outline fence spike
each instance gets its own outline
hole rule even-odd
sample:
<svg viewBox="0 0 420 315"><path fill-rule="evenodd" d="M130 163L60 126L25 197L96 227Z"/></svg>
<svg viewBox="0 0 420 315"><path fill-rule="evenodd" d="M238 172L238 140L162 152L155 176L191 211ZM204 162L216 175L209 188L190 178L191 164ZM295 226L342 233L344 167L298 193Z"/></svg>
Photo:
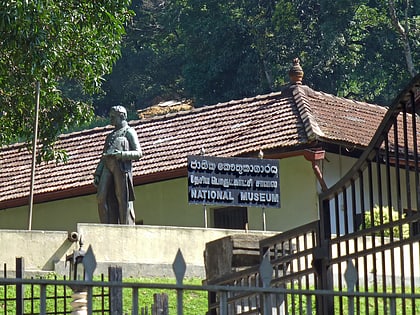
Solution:
<svg viewBox="0 0 420 315"><path fill-rule="evenodd" d="M83 258L82 264L83 264L85 272L85 280L88 281L92 281L93 279L93 275L94 271L96 268L97 264L96 259L91 246L90 245L84 257Z"/></svg>
<svg viewBox="0 0 420 315"><path fill-rule="evenodd" d="M358 273L353 263L353 261L352 259L348 259L347 262L347 266L346 270L344 274L344 277L346 281L348 289L349 292L353 292L358 279Z"/></svg>
<svg viewBox="0 0 420 315"><path fill-rule="evenodd" d="M272 274L273 270L271 265L270 260L267 254L264 256L259 269L262 283L263 287L270 287L271 282L272 278Z"/></svg>
<svg viewBox="0 0 420 315"><path fill-rule="evenodd" d="M178 249L175 259L172 266L176 279L177 284L180 285L182 284L183 280L186 270L186 264L181 251L182 250Z"/></svg>

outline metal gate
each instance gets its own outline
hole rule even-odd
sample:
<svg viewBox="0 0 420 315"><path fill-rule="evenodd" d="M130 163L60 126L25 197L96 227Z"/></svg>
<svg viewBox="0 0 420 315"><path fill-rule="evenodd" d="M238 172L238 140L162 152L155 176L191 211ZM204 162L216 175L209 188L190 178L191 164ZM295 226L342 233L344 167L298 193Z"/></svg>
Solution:
<svg viewBox="0 0 420 315"><path fill-rule="evenodd" d="M420 126L420 75L418 75L396 99L385 115L369 146L348 173L332 187L322 192L319 197L320 213L319 220L260 241L260 265L213 280L210 284L231 286L272 288L270 295L259 292L232 292L213 297L211 306L217 307L217 303L225 301L229 307L220 314L420 314L420 154L419 150Z"/></svg>
<svg viewBox="0 0 420 315"><path fill-rule="evenodd" d="M348 173L335 185L320 195L320 233L318 254L314 261L317 268L319 288L328 290L399 294L403 294L409 298L391 299L378 295L357 295L350 301L340 297L322 297L318 303L318 314L333 314L342 313L351 303L356 314L396 314L416 314L420 314L420 300L409 296L420 293L420 232L419 228L420 216L419 148L420 128L420 76L416 76L405 90L397 97L384 118L367 149Z"/></svg>

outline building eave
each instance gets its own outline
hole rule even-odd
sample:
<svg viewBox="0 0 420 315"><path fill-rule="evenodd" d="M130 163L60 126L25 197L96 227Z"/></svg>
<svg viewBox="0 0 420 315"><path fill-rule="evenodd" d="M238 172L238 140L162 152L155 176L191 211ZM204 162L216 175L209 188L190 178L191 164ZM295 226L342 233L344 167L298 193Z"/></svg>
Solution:
<svg viewBox="0 0 420 315"><path fill-rule="evenodd" d="M73 188L59 190L35 194L33 202L37 204L54 201L80 197L96 194L96 189L93 183L93 177L92 179L92 183ZM186 177L188 173L186 164L184 167L177 168L160 172L138 175L133 177L134 186L139 186ZM315 148L319 149L322 148L322 143L316 142L313 142L285 150L264 150L264 157L270 159L283 159L300 156L307 157L307 150ZM11 208L22 207L28 205L28 196L6 200L0 202L0 211ZM241 157L258 157L258 151L253 151L238 155Z"/></svg>

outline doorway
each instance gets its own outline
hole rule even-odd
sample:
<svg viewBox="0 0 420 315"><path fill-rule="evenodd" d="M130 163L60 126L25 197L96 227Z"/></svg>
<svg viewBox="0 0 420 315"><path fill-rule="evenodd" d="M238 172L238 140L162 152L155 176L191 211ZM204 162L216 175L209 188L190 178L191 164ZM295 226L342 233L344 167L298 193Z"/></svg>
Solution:
<svg viewBox="0 0 420 315"><path fill-rule="evenodd" d="M247 209L246 207L235 207L231 206L233 207L229 207L217 208L213 209L214 226L215 228L234 229L245 229L248 222Z"/></svg>

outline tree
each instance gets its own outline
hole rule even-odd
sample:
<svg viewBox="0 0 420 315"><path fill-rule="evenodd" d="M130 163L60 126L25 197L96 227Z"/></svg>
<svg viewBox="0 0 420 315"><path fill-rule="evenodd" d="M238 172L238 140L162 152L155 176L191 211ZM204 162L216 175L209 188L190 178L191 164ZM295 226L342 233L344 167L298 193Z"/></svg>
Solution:
<svg viewBox="0 0 420 315"><path fill-rule="evenodd" d="M106 94L94 102L96 113L103 114L111 104L119 104L130 108L134 106L138 108L154 104L162 100L175 99L184 97L182 90L180 77L183 58L178 49L176 36L164 27L165 18L167 13L163 10L164 0L137 0L132 3L131 10L136 13L131 22L126 28L127 32L123 42L122 56L115 65L111 74L106 76L103 88Z"/></svg>
<svg viewBox="0 0 420 315"><path fill-rule="evenodd" d="M403 17L404 21L402 25L397 15L396 4L394 0L388 0L389 12L390 18L393 26L395 30L398 34L400 38L404 52L405 60L406 58L407 69L413 78L417 73L413 60L413 56L411 48L411 41L417 39L417 42L420 34L419 29L419 16L413 16L408 13L413 10L413 4L408 0L405 1L405 5Z"/></svg>
<svg viewBox="0 0 420 315"><path fill-rule="evenodd" d="M255 5L248 1L184 1L138 0L133 2L133 9L136 13L133 23L128 27L122 55L104 86L107 93L104 99L95 103L101 108L107 103L114 103L119 101L127 107L134 103L137 108L151 105L161 100L189 98L194 99L196 105L210 104L229 99L250 96L270 91L273 83L269 67L264 67L270 55L275 56L264 42L273 33L265 30L270 22L269 13L274 1L260 1Z"/></svg>
<svg viewBox="0 0 420 315"><path fill-rule="evenodd" d="M410 75L404 62L404 51L400 46L397 34L393 31L389 14L388 0L357 0L353 1L311 0L307 1L297 0L288 1L281 0L277 2L274 20L277 30L277 36L281 37L281 46L288 55L292 54L301 58L305 73L305 82L311 85L316 89L344 97L373 102L386 105L394 98L396 94L409 79ZM419 42L415 40L415 20L418 24L418 15L410 5L404 10L404 2L409 3L411 1L400 1L395 4L397 12L405 12L412 32L409 38L413 46L418 48ZM419 65L420 58L413 53L413 63ZM413 52L419 50L413 48Z"/></svg>
<svg viewBox="0 0 420 315"><path fill-rule="evenodd" d="M82 86L84 93L91 93L99 91L105 74L110 73L113 65L120 55L120 43L125 32L124 26L130 17L129 0L113 0L93 1L89 0L33 1L18 0L14 1L1 1L0 6L0 81L0 123L3 129L0 135L0 146L20 139L30 144L33 137L34 103L34 89L36 82L40 82L41 90L40 130L39 135L41 146L39 157L47 160L59 157L54 149L54 142L61 133L72 126L89 121L93 113L91 105L68 98L59 88L63 81L74 82Z"/></svg>
<svg viewBox="0 0 420 315"><path fill-rule="evenodd" d="M400 1L382 0L261 0L255 1L237 0L135 0L132 6L137 15L129 27L122 56L104 86L107 94L97 105L116 103L137 108L149 106L161 100L189 98L195 100L195 106L206 105L261 94L280 89L288 82L287 74L293 59L299 57L305 72L304 83L318 90L345 97L387 105L410 78L411 67L415 70L420 67L419 44L419 9L409 0ZM390 2L394 3L396 17L404 29L411 53L413 67L406 63L406 55L400 33L394 30L390 13Z"/></svg>

